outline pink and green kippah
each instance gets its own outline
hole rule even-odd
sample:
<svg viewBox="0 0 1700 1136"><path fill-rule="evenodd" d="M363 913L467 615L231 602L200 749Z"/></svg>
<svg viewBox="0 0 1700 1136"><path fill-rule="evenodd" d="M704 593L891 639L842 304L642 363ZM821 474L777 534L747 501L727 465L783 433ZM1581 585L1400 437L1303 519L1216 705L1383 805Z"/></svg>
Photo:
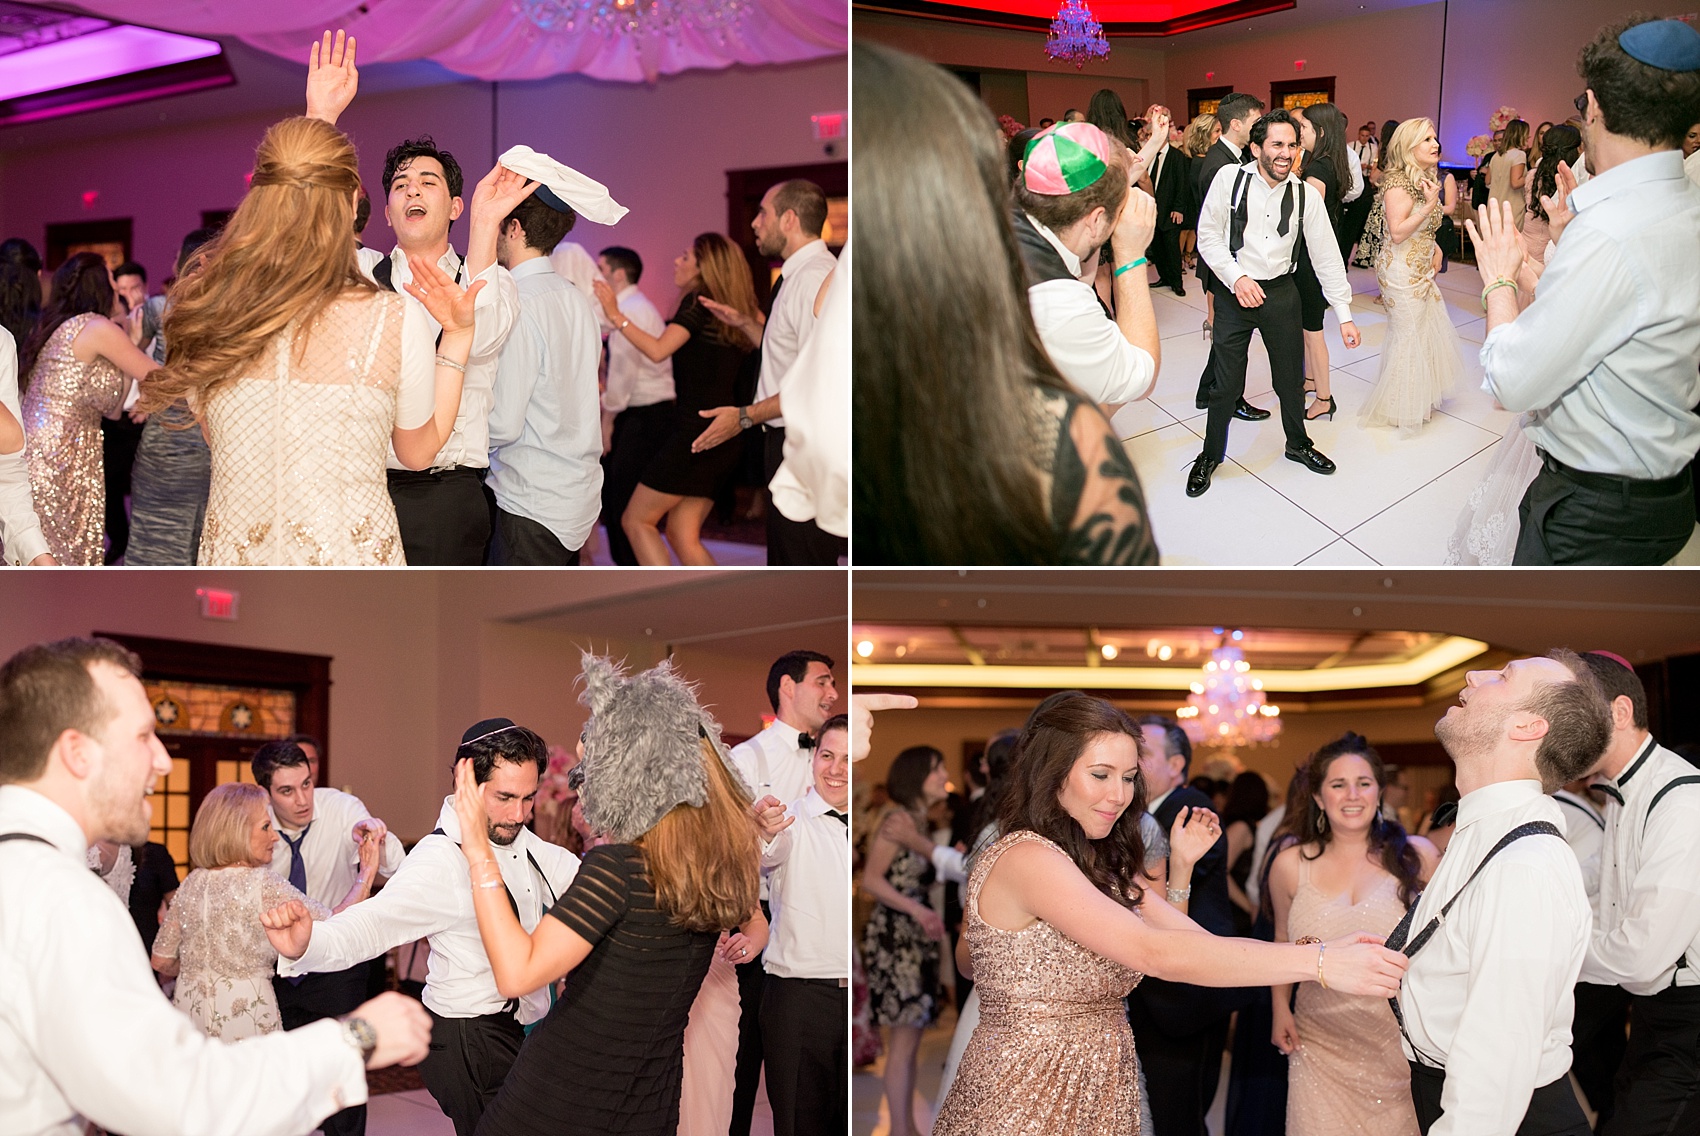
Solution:
<svg viewBox="0 0 1700 1136"><path fill-rule="evenodd" d="M1027 145L1022 176L1026 188L1033 193L1048 196L1063 196L1081 191L1099 180L1107 168L1110 140L1099 128L1087 123L1074 122L1055 125L1035 136Z"/></svg>

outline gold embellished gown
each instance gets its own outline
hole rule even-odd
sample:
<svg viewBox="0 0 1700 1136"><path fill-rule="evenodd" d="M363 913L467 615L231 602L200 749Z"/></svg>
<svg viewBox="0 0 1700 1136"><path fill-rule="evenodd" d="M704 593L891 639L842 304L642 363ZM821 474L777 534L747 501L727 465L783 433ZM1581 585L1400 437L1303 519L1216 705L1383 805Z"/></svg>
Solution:
<svg viewBox="0 0 1700 1136"><path fill-rule="evenodd" d="M204 422L211 454L211 482L198 562L203 565L397 565L405 563L395 511L387 489L386 459L397 412L401 373L404 296L384 292L333 301L299 342L294 323L281 332L241 377L215 388L194 408Z"/></svg>
<svg viewBox="0 0 1700 1136"><path fill-rule="evenodd" d="M1288 1061L1287 1135L1292 1136L1417 1136L1419 1130L1411 1097L1409 1068L1402 1054L1397 1026L1387 999L1347 994L1309 982L1299 983L1294 1015L1300 1044ZM1348 895L1325 896L1310 881L1311 862L1299 857L1299 881L1288 916L1289 933L1293 940L1310 934L1326 941L1357 932L1389 934L1404 915L1396 878L1386 875L1377 889L1355 906Z"/></svg>
<svg viewBox="0 0 1700 1136"><path fill-rule="evenodd" d="M1028 830L1006 835L980 856L968 883L964 906L964 934L970 942L981 1016L931 1132L937 1136L1139 1136L1138 1062L1123 1000L1143 976L1090 951L1042 921L1015 933L992 927L978 916L978 895L988 874L1004 852L1020 843L1037 842L1064 855L1059 846Z"/></svg>
<svg viewBox="0 0 1700 1136"><path fill-rule="evenodd" d="M1384 238L1376 262L1376 273L1387 312L1388 328L1381 352L1379 377L1360 414L1361 426L1389 425L1411 431L1423 425L1458 381L1463 370L1459 339L1435 280L1435 234L1442 222L1442 210L1437 207L1406 241L1394 244ZM1388 170L1383 188L1401 188L1420 206L1424 193L1400 171Z"/></svg>
<svg viewBox="0 0 1700 1136"><path fill-rule="evenodd" d="M86 313L68 318L46 342L35 361L21 405L31 492L42 532L54 557L63 565L99 566L104 560L105 493L101 418L120 413L129 382L117 368L100 356L91 363L78 362L72 351L73 340L98 314Z"/></svg>

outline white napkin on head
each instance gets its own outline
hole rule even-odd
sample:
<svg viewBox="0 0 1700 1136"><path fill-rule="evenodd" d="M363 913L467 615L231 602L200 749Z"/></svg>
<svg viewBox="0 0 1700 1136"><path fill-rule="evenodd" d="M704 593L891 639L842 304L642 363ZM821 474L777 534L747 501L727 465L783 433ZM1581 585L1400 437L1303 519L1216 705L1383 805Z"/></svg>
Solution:
<svg viewBox="0 0 1700 1136"><path fill-rule="evenodd" d="M499 164L528 179L541 182L585 219L603 225L613 225L627 214L627 208L616 203L602 184L525 145L515 145L500 156Z"/></svg>

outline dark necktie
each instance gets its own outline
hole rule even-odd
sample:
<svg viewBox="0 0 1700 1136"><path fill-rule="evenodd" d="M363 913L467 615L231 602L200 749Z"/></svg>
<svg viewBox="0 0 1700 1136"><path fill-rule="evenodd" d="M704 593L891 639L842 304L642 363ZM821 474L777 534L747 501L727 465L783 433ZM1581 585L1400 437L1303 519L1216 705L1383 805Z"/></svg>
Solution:
<svg viewBox="0 0 1700 1136"><path fill-rule="evenodd" d="M826 814L837 820L845 826L846 830L848 829L848 818L847 814L839 811L829 809Z"/></svg>
<svg viewBox="0 0 1700 1136"><path fill-rule="evenodd" d="M1282 202L1280 218L1277 230L1278 235L1286 236L1289 230L1294 200L1294 183L1290 180L1286 182L1286 187Z"/></svg>
<svg viewBox="0 0 1700 1136"><path fill-rule="evenodd" d="M775 279L770 295L770 311L777 302L777 299L784 281L783 270L780 275Z"/></svg>
<svg viewBox="0 0 1700 1136"><path fill-rule="evenodd" d="M287 881L298 891L306 895L306 881L304 861L301 850L301 845L311 827L311 822L301 832L299 836L293 839L279 829L277 835L290 847L291 861ZM306 976L286 977L286 981L293 985L299 985Z"/></svg>

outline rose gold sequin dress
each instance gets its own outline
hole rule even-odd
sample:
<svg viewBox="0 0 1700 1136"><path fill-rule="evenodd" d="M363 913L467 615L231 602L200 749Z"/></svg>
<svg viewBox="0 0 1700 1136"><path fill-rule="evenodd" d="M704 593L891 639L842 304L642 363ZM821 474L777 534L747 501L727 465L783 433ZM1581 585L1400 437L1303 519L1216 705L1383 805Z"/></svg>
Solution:
<svg viewBox="0 0 1700 1136"><path fill-rule="evenodd" d="M21 405L31 491L42 532L53 555L63 565L102 565L104 558L103 544L105 497L101 418L119 412L129 384L123 374L101 356L91 363L79 362L72 353L72 341L97 314L85 313L66 320L46 342L35 361Z"/></svg>
<svg viewBox="0 0 1700 1136"><path fill-rule="evenodd" d="M395 511L387 490L386 457L397 413L404 297L383 291L375 296L331 302L301 343L294 342L294 324L284 330L249 367L250 373L214 390L197 409L205 423L211 454L211 484L198 561L201 565L397 565L405 563Z"/></svg>
<svg viewBox="0 0 1700 1136"><path fill-rule="evenodd" d="M1416 1136L1419 1131L1410 1093L1410 1072L1400 1047L1398 1028L1386 998L1348 995L1307 982L1299 984L1294 1019L1301 1044L1289 1058L1287 1136ZM1383 935L1392 931L1404 914L1395 878L1387 874L1376 891L1354 906L1347 895L1326 897L1309 881L1311 862L1299 857L1299 881L1289 915L1289 933L1293 940L1311 934L1325 941L1360 931Z"/></svg>
<svg viewBox="0 0 1700 1136"><path fill-rule="evenodd" d="M1042 921L1016 933L992 927L978 916L979 889L1003 852L1020 843L1037 842L1064 855L1059 847L1030 830L1004 836L981 856L967 885L963 932L970 942L981 1016L931 1132L941 1136L1139 1136L1137 1057L1122 1000L1144 976L1085 949Z"/></svg>

